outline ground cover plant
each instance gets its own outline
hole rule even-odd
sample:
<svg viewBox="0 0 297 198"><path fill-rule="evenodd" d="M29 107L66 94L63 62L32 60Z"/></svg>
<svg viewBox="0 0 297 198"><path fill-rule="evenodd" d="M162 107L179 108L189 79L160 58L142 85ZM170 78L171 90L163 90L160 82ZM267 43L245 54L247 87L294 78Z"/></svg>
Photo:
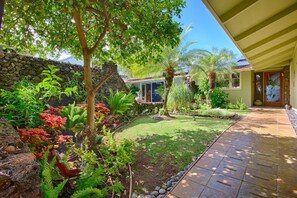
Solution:
<svg viewBox="0 0 297 198"><path fill-rule="evenodd" d="M229 126L234 121L211 118L207 118L197 117L195 121L194 121L192 116L180 115L176 115L175 119L166 120L156 119L152 117L144 117L138 118L120 132L115 133L115 138L118 142L123 139L127 139L136 142L136 159L135 163L132 167L132 171L134 172L133 190L143 193L147 193L153 190L156 185L162 185L162 182L166 182L169 178L190 163L194 157L202 153L213 140Z"/></svg>

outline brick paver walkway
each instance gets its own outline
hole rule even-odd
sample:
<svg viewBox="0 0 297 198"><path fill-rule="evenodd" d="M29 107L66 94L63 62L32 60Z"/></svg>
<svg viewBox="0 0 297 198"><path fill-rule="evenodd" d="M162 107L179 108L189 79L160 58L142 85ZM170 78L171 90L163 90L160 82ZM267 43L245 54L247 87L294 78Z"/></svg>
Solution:
<svg viewBox="0 0 297 198"><path fill-rule="evenodd" d="M172 190L167 196L167 198L195 198L199 197L218 198L247 197L262 198L279 197L290 198L297 197L297 138L285 111L281 109L265 109L255 109L247 116L224 132L221 136L192 167Z"/></svg>

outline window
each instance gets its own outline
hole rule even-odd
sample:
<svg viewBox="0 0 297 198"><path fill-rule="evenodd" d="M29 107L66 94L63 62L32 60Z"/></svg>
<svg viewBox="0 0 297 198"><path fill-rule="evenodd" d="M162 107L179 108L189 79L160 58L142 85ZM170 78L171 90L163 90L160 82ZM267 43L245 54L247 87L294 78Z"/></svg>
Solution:
<svg viewBox="0 0 297 198"><path fill-rule="evenodd" d="M237 73L232 73L231 76L231 88L240 88L240 73L236 72Z"/></svg>
<svg viewBox="0 0 297 198"><path fill-rule="evenodd" d="M240 88L240 73L236 72L235 72L231 74L226 74L221 81L217 83L217 86L220 87L227 89L236 89Z"/></svg>

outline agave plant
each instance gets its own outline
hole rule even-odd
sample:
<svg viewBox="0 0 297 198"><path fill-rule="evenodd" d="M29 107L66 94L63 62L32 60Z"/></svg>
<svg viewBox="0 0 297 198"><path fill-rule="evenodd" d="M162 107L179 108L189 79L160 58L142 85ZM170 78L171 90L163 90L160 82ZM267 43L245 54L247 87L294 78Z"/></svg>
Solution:
<svg viewBox="0 0 297 198"><path fill-rule="evenodd" d="M114 91L110 89L110 94L109 98L105 97L105 99L109 105L110 108L112 113L116 115L116 114L120 114L123 115L132 105L133 107L134 99L134 95L131 93L127 94L123 92L119 91L113 92Z"/></svg>

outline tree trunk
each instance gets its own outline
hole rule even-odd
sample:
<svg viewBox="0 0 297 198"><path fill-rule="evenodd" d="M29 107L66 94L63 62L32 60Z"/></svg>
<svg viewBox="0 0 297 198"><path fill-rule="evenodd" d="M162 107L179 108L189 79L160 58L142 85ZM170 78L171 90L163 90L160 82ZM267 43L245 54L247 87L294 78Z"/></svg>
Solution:
<svg viewBox="0 0 297 198"><path fill-rule="evenodd" d="M164 102L163 107L164 111L164 115L169 116L169 112L167 107L168 97L171 87L173 83L173 80L175 71L173 67L171 66L170 66L166 68L165 73L165 87Z"/></svg>
<svg viewBox="0 0 297 198"><path fill-rule="evenodd" d="M210 88L209 89L207 96L207 103L211 108L211 94L213 91L215 87L216 77L216 72L214 71L210 71L208 75L209 83Z"/></svg>
<svg viewBox="0 0 297 198"><path fill-rule="evenodd" d="M87 93L87 137L89 141L89 144L90 148L94 147L95 145L96 131L94 113L95 115L95 93L93 89L92 79L91 70L91 54L89 54L87 50L85 50L83 51L84 61L84 80Z"/></svg>

